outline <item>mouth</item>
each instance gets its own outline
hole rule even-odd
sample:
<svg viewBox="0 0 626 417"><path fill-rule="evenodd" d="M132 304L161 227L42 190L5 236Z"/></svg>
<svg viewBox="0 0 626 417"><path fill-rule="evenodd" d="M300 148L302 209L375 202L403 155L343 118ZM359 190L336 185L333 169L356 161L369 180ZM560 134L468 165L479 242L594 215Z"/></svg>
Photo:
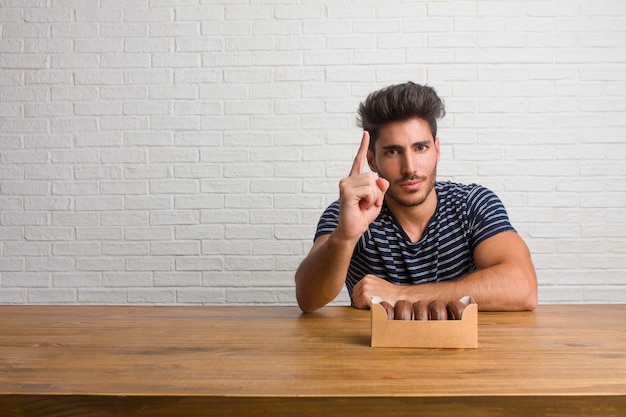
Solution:
<svg viewBox="0 0 626 417"><path fill-rule="evenodd" d="M422 180L414 179L408 179L410 180L406 180L399 183L400 189L401 187L404 191L411 192L416 191L422 186L420 185L424 182Z"/></svg>

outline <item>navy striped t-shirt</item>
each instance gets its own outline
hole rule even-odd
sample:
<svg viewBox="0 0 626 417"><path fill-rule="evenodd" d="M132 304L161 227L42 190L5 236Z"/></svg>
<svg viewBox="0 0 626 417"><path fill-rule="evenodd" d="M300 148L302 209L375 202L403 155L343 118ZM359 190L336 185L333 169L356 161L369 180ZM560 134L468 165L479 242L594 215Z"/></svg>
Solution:
<svg viewBox="0 0 626 417"><path fill-rule="evenodd" d="M372 274L396 284L405 285L444 281L459 278L475 270L473 251L476 246L486 239L504 231L513 230L503 204L496 194L484 187L476 184L465 185L451 182L436 182L435 187L438 200L436 211L419 241L413 244L384 203L378 218L373 221L357 243L350 263L346 279L346 285L351 297L353 288L360 279L367 274ZM315 238L330 233L337 227L339 212L339 201L335 201L323 213L318 224Z"/></svg>

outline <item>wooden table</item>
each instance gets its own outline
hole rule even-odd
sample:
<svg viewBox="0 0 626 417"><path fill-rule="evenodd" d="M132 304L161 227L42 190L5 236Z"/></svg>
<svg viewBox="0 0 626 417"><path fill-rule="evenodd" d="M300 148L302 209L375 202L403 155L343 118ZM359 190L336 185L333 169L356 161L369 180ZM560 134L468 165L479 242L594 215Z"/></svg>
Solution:
<svg viewBox="0 0 626 417"><path fill-rule="evenodd" d="M389 415L492 416L577 416L581 415L626 416L626 305L540 305L535 312L509 313L479 313L479 349L370 348L370 312L346 307L326 307L313 314L303 314L295 307L176 307L0 306L0 416L125 416L338 415L371 416Z"/></svg>

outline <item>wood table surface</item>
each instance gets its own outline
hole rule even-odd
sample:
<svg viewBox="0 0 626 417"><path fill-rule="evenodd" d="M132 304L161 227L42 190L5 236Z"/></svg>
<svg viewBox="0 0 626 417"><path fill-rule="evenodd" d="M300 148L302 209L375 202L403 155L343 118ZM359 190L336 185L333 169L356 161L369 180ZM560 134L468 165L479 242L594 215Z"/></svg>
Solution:
<svg viewBox="0 0 626 417"><path fill-rule="evenodd" d="M124 416L341 415L544 416L626 416L626 305L541 305L533 312L480 312L478 319L478 349L370 348L370 312L349 307L325 307L312 314L302 314L297 307L233 306L180 307L76 306L0 306L0 416Z"/></svg>

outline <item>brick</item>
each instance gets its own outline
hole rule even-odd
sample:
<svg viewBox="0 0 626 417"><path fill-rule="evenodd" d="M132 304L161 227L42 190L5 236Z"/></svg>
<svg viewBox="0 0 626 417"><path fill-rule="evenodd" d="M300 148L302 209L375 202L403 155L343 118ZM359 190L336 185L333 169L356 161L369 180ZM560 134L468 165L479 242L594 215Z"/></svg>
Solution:
<svg viewBox="0 0 626 417"><path fill-rule="evenodd" d="M118 240L122 239L123 233L122 228L118 227L88 227L88 225L80 225L83 227L76 227L76 236L77 240Z"/></svg>
<svg viewBox="0 0 626 417"><path fill-rule="evenodd" d="M192 241L187 242L183 241L177 241L175 242L154 242L150 243L150 254L158 256L161 255L200 255L200 243Z"/></svg>
<svg viewBox="0 0 626 417"><path fill-rule="evenodd" d="M174 208L182 210L187 209L199 209L222 208L224 205L222 196L216 195L196 195L188 197L182 196L176 196L174 202Z"/></svg>
<svg viewBox="0 0 626 417"><path fill-rule="evenodd" d="M226 304L226 290L223 288L207 288L201 287L199 288L186 288L177 290L177 302L185 304Z"/></svg>
<svg viewBox="0 0 626 417"><path fill-rule="evenodd" d="M219 271L223 270L224 266L224 262L222 257L214 256L205 256L201 257L180 257L176 259L175 271Z"/></svg>
<svg viewBox="0 0 626 417"><path fill-rule="evenodd" d="M233 240L235 239L225 240L206 240L202 242L202 253L206 254L217 253L224 255L252 255L252 243L247 240Z"/></svg>
<svg viewBox="0 0 626 417"><path fill-rule="evenodd" d="M0 269L3 273L3 285L7 286L11 286L11 282L10 275L5 272L19 272L24 270L24 259L15 257L13 258L6 258L0 259Z"/></svg>
<svg viewBox="0 0 626 417"><path fill-rule="evenodd" d="M227 296L226 298L228 303L243 304L276 304L277 298L276 290L260 288L240 289L234 288L227 290Z"/></svg>
<svg viewBox="0 0 626 417"><path fill-rule="evenodd" d="M159 226L139 227L136 226L132 227L125 227L124 230L125 231L124 236L125 239L131 241L140 241L163 240L170 240L174 237L173 231L170 227L164 226ZM114 238L114 235L110 238Z"/></svg>
<svg viewBox="0 0 626 417"><path fill-rule="evenodd" d="M192 53L162 53L153 55L153 67L158 68L178 68L199 67L201 62L200 58L198 54Z"/></svg>
<svg viewBox="0 0 626 417"><path fill-rule="evenodd" d="M27 38L36 38L40 39L47 38L50 32L50 25L35 23L25 25L22 22L18 23L8 23L3 25L3 38L9 39L16 38L20 39Z"/></svg>
<svg viewBox="0 0 626 417"><path fill-rule="evenodd" d="M225 196L225 200L224 207L230 209L238 208L251 209L251 208L258 209L263 209L273 207L272 200L272 196L262 195L250 195L247 194L243 195L229 195Z"/></svg>
<svg viewBox="0 0 626 417"><path fill-rule="evenodd" d="M101 64L102 68L149 68L151 64L151 58L149 54L137 54L115 53L102 56L102 62Z"/></svg>
<svg viewBox="0 0 626 417"><path fill-rule="evenodd" d="M123 38L126 45L126 38L143 37L148 36L148 25L146 24L114 23L100 23L100 35L109 38Z"/></svg>
<svg viewBox="0 0 626 417"><path fill-rule="evenodd" d="M94 259L90 258L80 258L76 259L76 270L81 271L119 271L124 270L125 262L123 258L118 258L114 257L110 258L98 258Z"/></svg>
<svg viewBox="0 0 626 417"><path fill-rule="evenodd" d="M159 287L173 287L178 288L183 287L195 287L201 285L201 274L198 272L178 272L174 273L164 272L154 273L154 286Z"/></svg>
<svg viewBox="0 0 626 417"><path fill-rule="evenodd" d="M271 114L273 106L271 102L267 101L232 101L224 106L224 114L245 114L252 115L267 114Z"/></svg>
<svg viewBox="0 0 626 417"><path fill-rule="evenodd" d="M107 226L142 226L148 224L149 213L142 212L128 211L129 212L122 211L118 212L110 211L112 212L102 213L101 217L101 221L102 225Z"/></svg>
<svg viewBox="0 0 626 417"><path fill-rule="evenodd" d="M126 257L126 271L169 271L173 270L173 258L166 256L157 257L153 256L148 257L145 256L141 257Z"/></svg>
<svg viewBox="0 0 626 417"><path fill-rule="evenodd" d="M250 215L250 222L254 224L262 223L269 224L295 224L299 222L300 216L298 212L294 210L258 210Z"/></svg>
<svg viewBox="0 0 626 417"><path fill-rule="evenodd" d="M621 303L626 295L626 288L622 285L616 285L614 286L607 286L600 288L584 288L582 297L584 302L589 303Z"/></svg>
<svg viewBox="0 0 626 417"><path fill-rule="evenodd" d="M162 305L171 304L176 301L176 290L172 289L143 289L139 290L135 289L128 289L128 302L133 304L150 305Z"/></svg>
<svg viewBox="0 0 626 417"><path fill-rule="evenodd" d="M29 303L36 304L75 304L77 300L76 291L75 289L66 288L60 289L56 288L54 289L29 289L27 297Z"/></svg>
<svg viewBox="0 0 626 417"><path fill-rule="evenodd" d="M227 21L234 20L267 20L271 18L274 12L272 7L266 6L240 6L237 5L233 6L226 6L224 9L224 17Z"/></svg>
<svg viewBox="0 0 626 417"><path fill-rule="evenodd" d="M149 160L153 163L193 163L199 161L199 155L197 149L191 148L154 148L149 150Z"/></svg>
<svg viewBox="0 0 626 417"><path fill-rule="evenodd" d="M165 196L144 196L142 195L134 196L126 196L124 203L124 208L131 210L144 210L148 209L155 210L159 210L170 209L173 205L171 197Z"/></svg>
<svg viewBox="0 0 626 417"><path fill-rule="evenodd" d="M125 289L96 289L86 288L86 289L77 289L79 303L90 304L102 304L104 305L109 304L114 305L127 304L127 293Z"/></svg>
<svg viewBox="0 0 626 417"><path fill-rule="evenodd" d="M192 130L200 130L201 126L201 121L197 117L187 116L153 116L151 119L151 124L154 130L159 131L165 130L168 131L175 130L173 131Z"/></svg>
<svg viewBox="0 0 626 417"><path fill-rule="evenodd" d="M90 197L81 197L77 198L75 202L75 206L76 210L120 210L123 208L123 199L120 197Z"/></svg>
<svg viewBox="0 0 626 417"><path fill-rule="evenodd" d="M147 9L144 7L140 8L128 8L124 10L124 21L137 23L144 22L167 22L172 20L173 16L173 9L165 8L159 8Z"/></svg>
<svg viewBox="0 0 626 417"><path fill-rule="evenodd" d="M149 255L149 243L124 243L126 242L118 243L120 242L114 243L106 242L101 245L101 251L102 255L111 256L134 256Z"/></svg>
<svg viewBox="0 0 626 417"><path fill-rule="evenodd" d="M205 210L201 211L201 223L206 224L206 223L213 224L240 223L243 223L248 221L249 216L248 212L242 209L234 209L230 208L226 210ZM269 203L268 206L272 206Z"/></svg>
<svg viewBox="0 0 626 417"><path fill-rule="evenodd" d="M220 21L202 22L201 34L206 35L210 35L214 36L218 35L223 36L243 36L252 34L252 23L245 21L233 21L228 20L224 21ZM272 20L271 24L276 24Z"/></svg>
<svg viewBox="0 0 626 417"><path fill-rule="evenodd" d="M82 273L70 272L54 272L52 279L53 287L58 288L69 288L73 289L86 287L86 288L100 287L100 273L95 272L93 273L88 273L80 272Z"/></svg>
<svg viewBox="0 0 626 417"><path fill-rule="evenodd" d="M208 240L219 240L223 239L224 235L223 226L219 225L195 225L191 226L177 226L175 229L175 235L176 239L185 239Z"/></svg>
<svg viewBox="0 0 626 417"><path fill-rule="evenodd" d="M102 283L104 287L111 287L115 288L119 287L123 288L126 287L151 287L153 282L151 274L146 272L112 272L108 273L104 273L102 279Z"/></svg>
<svg viewBox="0 0 626 417"><path fill-rule="evenodd" d="M159 226L160 225L174 225L197 224L198 222L199 215L197 211L185 210L177 210L173 211L169 211L165 212L155 211L150 214L150 224Z"/></svg>
<svg viewBox="0 0 626 417"><path fill-rule="evenodd" d="M61 9L55 10L48 8L24 8L24 21L28 23L47 23L70 22L73 20L72 11L69 9Z"/></svg>
<svg viewBox="0 0 626 417"><path fill-rule="evenodd" d="M264 225L226 225L225 230L225 239L266 239L272 236L273 229L272 226Z"/></svg>
<svg viewBox="0 0 626 417"><path fill-rule="evenodd" d="M95 225L99 223L99 217L97 213L84 212L66 211L60 212L53 212L51 224L58 227L65 226L81 227L86 226L90 226Z"/></svg>
<svg viewBox="0 0 626 417"><path fill-rule="evenodd" d="M198 181L191 179L175 179L171 180L165 180L151 181L149 189L150 189L150 193L157 194L192 194L197 192L199 188Z"/></svg>

